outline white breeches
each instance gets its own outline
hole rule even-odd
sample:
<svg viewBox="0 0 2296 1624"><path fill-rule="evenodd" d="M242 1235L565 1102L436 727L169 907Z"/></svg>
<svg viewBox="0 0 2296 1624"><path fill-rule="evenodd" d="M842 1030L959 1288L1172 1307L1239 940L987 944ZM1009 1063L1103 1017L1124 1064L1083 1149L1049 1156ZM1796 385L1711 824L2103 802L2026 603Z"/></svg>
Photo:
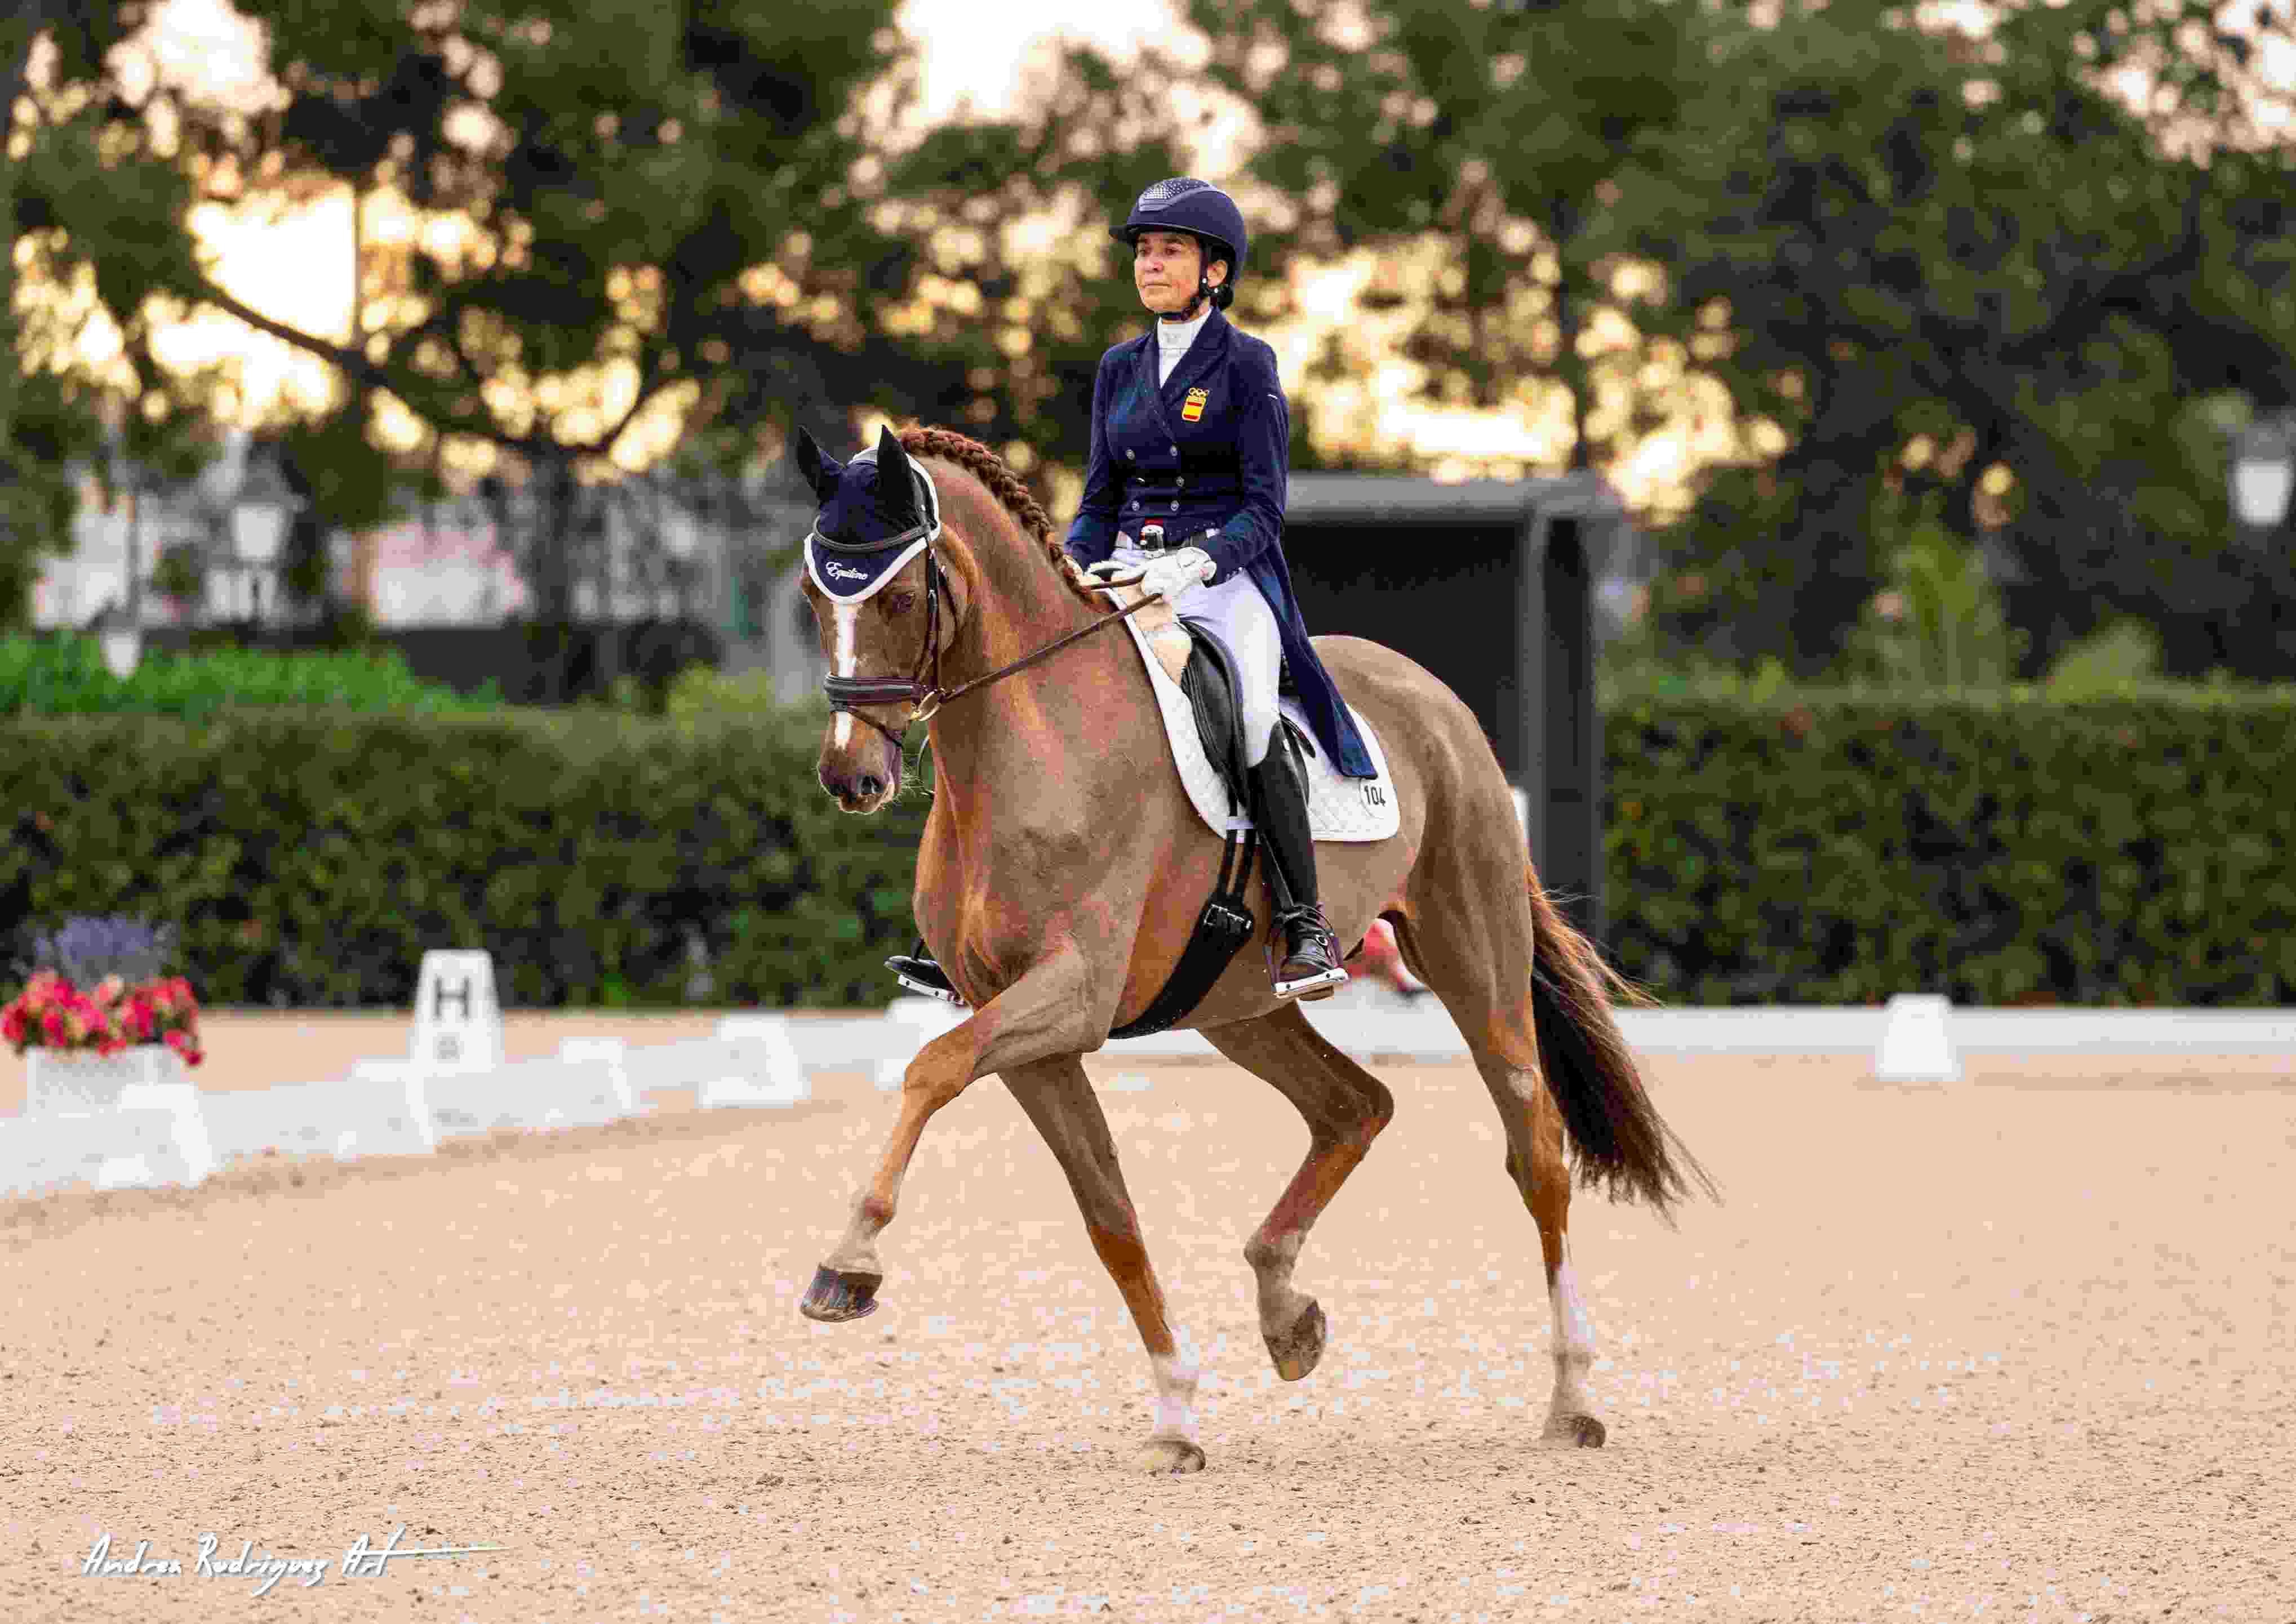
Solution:
<svg viewBox="0 0 2296 1624"><path fill-rule="evenodd" d="M1277 697L1282 656L1281 636L1274 611L1248 572L1241 571L1210 585L1190 585L1169 601L1178 616L1204 622L1228 649L1237 664L1245 761L1255 767L1264 759L1280 716ZM1119 544L1111 559L1128 567L1146 564L1153 555Z"/></svg>

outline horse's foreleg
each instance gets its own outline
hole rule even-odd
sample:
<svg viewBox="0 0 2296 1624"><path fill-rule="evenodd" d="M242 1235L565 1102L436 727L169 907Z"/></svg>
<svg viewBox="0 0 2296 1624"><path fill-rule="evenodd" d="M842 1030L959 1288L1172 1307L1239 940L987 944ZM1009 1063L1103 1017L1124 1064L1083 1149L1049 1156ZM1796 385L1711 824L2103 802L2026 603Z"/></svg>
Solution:
<svg viewBox="0 0 2296 1624"><path fill-rule="evenodd" d="M873 1176L856 1198L845 1234L817 1271L799 1307L808 1318L833 1322L857 1318L873 1311L882 1271L874 1243L897 1212L901 1184L928 1121L980 1077L1054 1054L1074 1054L1096 1047L1105 1038L1111 1012L1095 990L1080 953L1070 947L1049 956L961 1024L925 1045L906 1070L897 1120Z"/></svg>
<svg viewBox="0 0 2296 1624"><path fill-rule="evenodd" d="M1193 1398L1199 1376L1195 1350L1169 1323L1163 1294L1147 1255L1103 1110L1077 1057L1064 1056L1002 1070L1003 1079L1051 1147L1068 1180L1098 1255L1123 1296L1150 1357L1156 1389L1154 1429L1136 1464L1152 1473L1201 1471L1206 1460L1197 1440Z"/></svg>
<svg viewBox="0 0 2296 1624"><path fill-rule="evenodd" d="M1244 1249L1255 1274L1262 1334L1278 1374L1286 1381L1300 1381L1312 1372L1324 1351L1325 1318L1317 1302L1293 1286L1291 1276L1310 1227L1393 1115L1393 1097L1382 1084L1316 1033L1296 1005L1288 1005L1264 1017L1201 1032L1224 1055L1275 1087L1299 1109L1311 1133L1309 1148L1300 1167Z"/></svg>

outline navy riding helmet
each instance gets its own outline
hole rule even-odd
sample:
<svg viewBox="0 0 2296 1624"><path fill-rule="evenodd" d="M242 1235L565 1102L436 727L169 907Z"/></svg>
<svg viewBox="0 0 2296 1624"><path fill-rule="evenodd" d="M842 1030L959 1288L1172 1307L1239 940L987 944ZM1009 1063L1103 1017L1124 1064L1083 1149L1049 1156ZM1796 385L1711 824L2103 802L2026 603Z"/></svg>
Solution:
<svg viewBox="0 0 2296 1624"><path fill-rule="evenodd" d="M1233 302L1234 283L1242 271L1250 243L1241 209L1226 192L1198 178L1182 176L1158 181L1140 194L1124 225L1111 229L1111 236L1130 246L1141 233L1152 230L1183 232L1195 236L1204 250L1204 267L1215 258L1225 258L1230 267L1227 282L1214 290L1200 270L1199 299L1209 298L1217 308L1225 308Z"/></svg>

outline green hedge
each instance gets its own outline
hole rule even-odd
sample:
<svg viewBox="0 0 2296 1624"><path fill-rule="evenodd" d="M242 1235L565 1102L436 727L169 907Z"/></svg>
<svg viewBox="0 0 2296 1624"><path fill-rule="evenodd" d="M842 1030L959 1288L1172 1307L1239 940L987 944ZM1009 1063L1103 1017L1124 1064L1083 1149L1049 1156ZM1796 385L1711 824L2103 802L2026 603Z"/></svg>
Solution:
<svg viewBox="0 0 2296 1624"><path fill-rule="evenodd" d="M58 637L0 637L0 715L159 714L199 720L235 707L327 706L353 710L435 713L493 710L503 703L494 685L471 698L415 678L396 650L283 653L227 648L187 655L148 651L127 679L116 678L104 663L98 639L68 634Z"/></svg>
<svg viewBox="0 0 2296 1624"><path fill-rule="evenodd" d="M839 812L813 775L821 715L782 712L669 724L599 711L410 718L246 709L195 726L143 716L0 720L0 819L9 836L0 866L0 924L53 923L71 914L128 914L180 923L182 956L206 1003L292 1006L411 1005L418 958L426 947L485 947L494 955L504 1002L520 1006L882 1004L891 987L880 961L914 939L908 897L926 801L911 794L866 824ZM693 942L707 957L708 990L694 982Z"/></svg>
<svg viewBox="0 0 2296 1624"><path fill-rule="evenodd" d="M1618 964L1670 1002L1868 1004L1907 989L1948 993L1956 1002L2286 1005L2296 999L2296 800L2288 788L2296 750L2296 705L2284 697L2188 688L2070 704L2031 694L1926 699L1811 696L1762 704L1686 700L1623 704L1605 717L1605 861L1610 943Z"/></svg>
<svg viewBox="0 0 2296 1624"><path fill-rule="evenodd" d="M846 816L817 787L813 767L825 711L676 706L667 721L591 711L414 716L240 708L193 724L156 717L0 718L0 929L56 924L71 914L131 914L181 926L184 960L207 1002L227 1005L406 1005L424 948L480 946L494 953L506 1002L523 1006L879 1005L895 990L880 961L913 939L908 893L927 801L916 790L876 818ZM2205 691L2066 705L2037 699L1640 700L1606 717L1608 939L1618 964L1672 1003L1875 1003L1899 990L1944 991L1961 1002L2296 1005L2296 798L2284 788L2296 750L2296 704Z"/></svg>

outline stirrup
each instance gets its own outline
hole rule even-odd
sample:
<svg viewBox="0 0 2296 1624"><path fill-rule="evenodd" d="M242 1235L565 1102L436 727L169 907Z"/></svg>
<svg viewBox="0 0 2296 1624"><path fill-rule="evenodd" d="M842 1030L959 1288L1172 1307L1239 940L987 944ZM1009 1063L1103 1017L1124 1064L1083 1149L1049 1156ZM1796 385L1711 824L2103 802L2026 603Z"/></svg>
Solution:
<svg viewBox="0 0 2296 1624"><path fill-rule="evenodd" d="M1352 978L1341 964L1338 942L1317 906L1308 905L1283 911L1274 923L1286 941L1283 959L1276 958L1271 943L1271 978L1275 997L1280 1000L1313 1000L1327 997ZM1304 956L1312 946L1320 946L1328 968L1289 980L1280 979L1282 963L1294 956ZM1294 926L1304 926L1313 935L1295 951L1290 940Z"/></svg>
<svg viewBox="0 0 2296 1624"><path fill-rule="evenodd" d="M890 956L883 963L893 972L898 983L912 992L963 1008L970 1007L947 980L945 972L931 956L924 943L919 939L913 956Z"/></svg>

